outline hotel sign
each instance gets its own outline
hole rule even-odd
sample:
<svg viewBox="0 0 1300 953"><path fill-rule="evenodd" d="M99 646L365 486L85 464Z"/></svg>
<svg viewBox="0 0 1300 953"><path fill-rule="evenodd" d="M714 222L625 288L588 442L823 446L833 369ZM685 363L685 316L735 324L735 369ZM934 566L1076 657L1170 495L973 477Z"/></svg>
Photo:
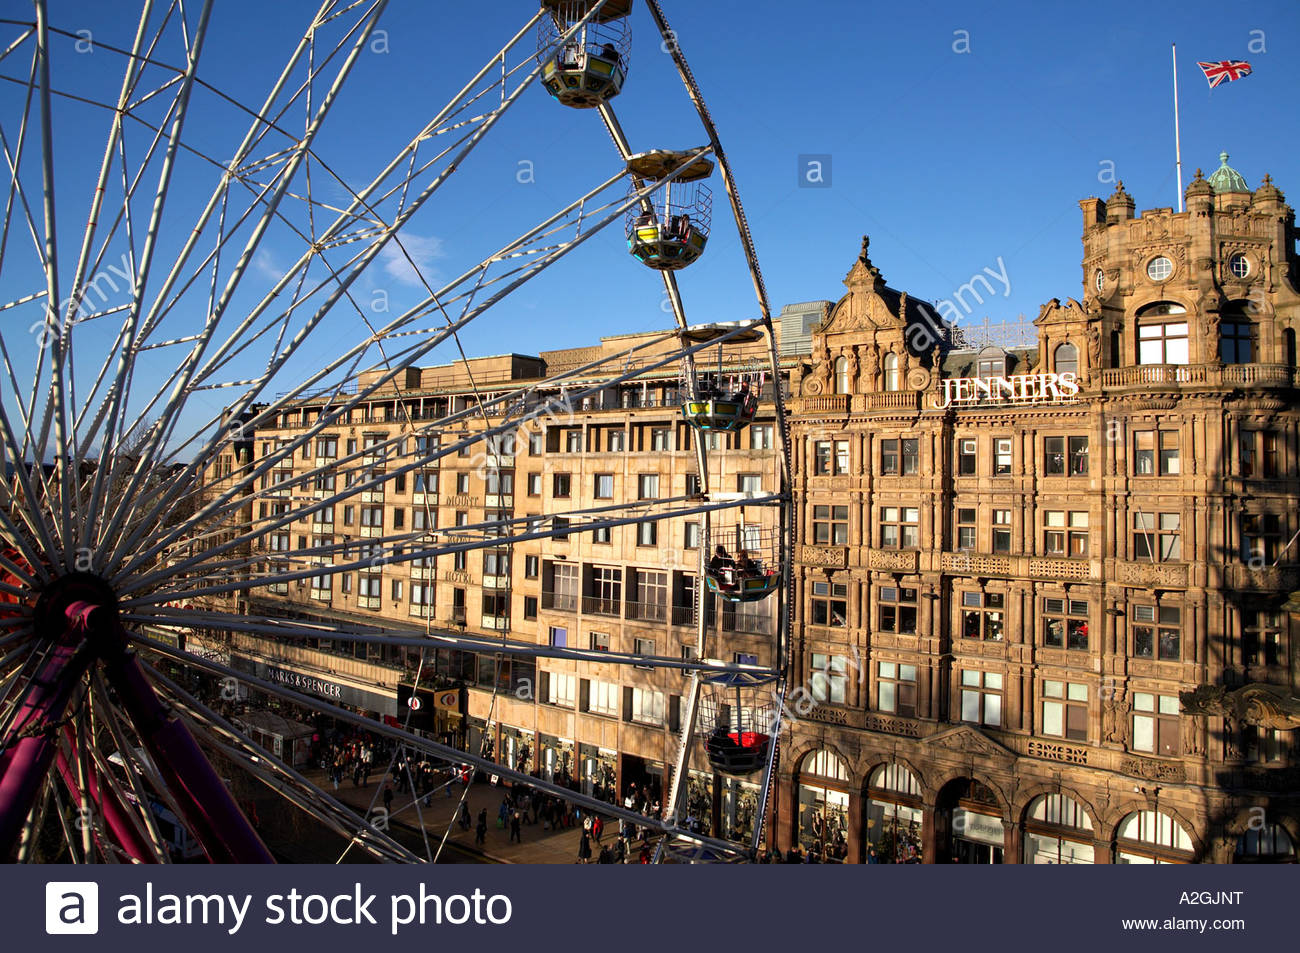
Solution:
<svg viewBox="0 0 1300 953"><path fill-rule="evenodd" d="M1072 373L1043 373L1043 374L1003 377L947 379L943 381L941 394L931 398L935 409L943 409L955 405L998 404L1019 404L1043 402L1069 402L1075 399L1080 389L1076 375Z"/></svg>

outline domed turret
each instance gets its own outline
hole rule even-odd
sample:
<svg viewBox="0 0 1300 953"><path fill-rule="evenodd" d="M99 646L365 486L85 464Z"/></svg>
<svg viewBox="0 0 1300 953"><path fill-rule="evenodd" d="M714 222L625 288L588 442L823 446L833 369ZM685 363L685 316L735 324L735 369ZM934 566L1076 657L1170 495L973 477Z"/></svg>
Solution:
<svg viewBox="0 0 1300 953"><path fill-rule="evenodd" d="M1211 200L1214 194L1214 188L1204 177L1201 169L1197 168L1194 178L1187 188L1185 194L1186 203L1190 206L1194 199Z"/></svg>
<svg viewBox="0 0 1300 953"><path fill-rule="evenodd" d="M1221 166L1208 177L1208 181L1216 194L1235 193L1247 193L1251 192L1243 176L1226 163L1230 155L1226 152L1220 152Z"/></svg>
<svg viewBox="0 0 1300 953"><path fill-rule="evenodd" d="M1270 175L1265 174L1261 186L1254 192L1252 204L1262 210L1280 210L1285 201L1283 193L1273 184Z"/></svg>

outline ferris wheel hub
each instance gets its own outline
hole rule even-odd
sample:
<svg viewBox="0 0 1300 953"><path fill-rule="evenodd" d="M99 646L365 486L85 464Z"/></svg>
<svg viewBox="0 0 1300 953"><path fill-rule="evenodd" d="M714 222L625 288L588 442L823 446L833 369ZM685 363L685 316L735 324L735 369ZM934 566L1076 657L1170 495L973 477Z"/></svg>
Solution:
<svg viewBox="0 0 1300 953"><path fill-rule="evenodd" d="M53 579L38 595L34 611L34 620L37 633L44 638L61 641L87 637L93 633L107 631L119 613L117 596L108 582L99 576L88 572L75 571Z"/></svg>

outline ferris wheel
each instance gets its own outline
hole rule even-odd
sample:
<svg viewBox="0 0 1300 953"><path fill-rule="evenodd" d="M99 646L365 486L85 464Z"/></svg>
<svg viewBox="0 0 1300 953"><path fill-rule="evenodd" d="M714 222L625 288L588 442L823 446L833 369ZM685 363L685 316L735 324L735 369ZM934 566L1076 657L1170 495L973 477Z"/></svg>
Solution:
<svg viewBox="0 0 1300 953"><path fill-rule="evenodd" d="M669 54L701 133L697 144L630 142L614 104L636 108L632 0L545 0L441 109L404 104L403 129L359 148L351 125L367 104L349 97L383 28L387 0L324 0L307 17L263 89L241 75L218 84L208 63L239 63L212 1L145 0L127 29L116 6L108 24L53 21L47 0L32 0L31 16L0 19L0 151L5 210L0 240L0 544L0 852L23 861L49 859L41 840L55 831L60 859L168 862L174 823L214 862L265 862L274 859L221 774L233 765L360 850L386 861L434 861L438 836L416 851L328 791L175 676L178 670L252 686L269 696L319 711L425 757L486 772L656 831L659 861L745 860L758 847L775 765L788 651L792 519L779 357L765 289L730 165L692 72L657 0L645 1L653 42ZM294 680L234 668L219 646L232 639L293 646L331 641L399 649L415 660L408 697L430 680L437 650L689 672L664 808L655 816L567 788L487 749L462 751L411 727L412 711L380 720L322 698ZM334 590L332 581L400 573L413 590L440 558L689 517L701 526L691 654L592 652L541 641L526 631L477 631L411 603L416 625L369 624L356 614L253 611L256 597ZM431 474L441 460L479 453L488 490L503 496L516 438L528 423L619 388L672 375L679 381L677 414L693 435L697 482L690 494L642 492L526 518L503 508L451 524L438 516ZM625 253L601 265L660 274L674 327L518 383L483 378L461 344L470 324L491 324L511 294L573 253L592 259L604 252L592 239L612 227L626 240ZM437 212L443 189L492 156L494 130L509 112L582 110L614 140L605 162L585 151L589 181L519 232L500 225L488 252L449 281L428 267L415 228ZM734 223L758 310L747 320L692 324L676 275L707 255L724 217ZM690 764L701 757L718 773L758 779L757 824L742 843L686 825ZM775 420L777 486L767 493L723 493L710 435L745 431L760 413ZM738 607L769 601L776 621L762 662L735 662L705 618L711 599ZM403 383L431 364L459 364L466 384L456 399L403 400ZM412 526L365 520L368 508L410 483ZM374 273L399 270L414 289L399 308L375 308ZM334 436L383 402L388 427L341 448ZM334 511L358 507L358 538L333 536ZM729 215L715 217L710 183L720 183ZM736 346L749 347L745 364L726 358Z"/></svg>

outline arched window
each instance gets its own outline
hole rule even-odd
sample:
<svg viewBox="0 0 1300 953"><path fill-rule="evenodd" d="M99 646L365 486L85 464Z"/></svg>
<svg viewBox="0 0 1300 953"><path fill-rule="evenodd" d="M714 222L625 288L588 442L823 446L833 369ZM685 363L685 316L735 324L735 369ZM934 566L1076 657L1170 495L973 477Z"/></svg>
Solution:
<svg viewBox="0 0 1300 953"><path fill-rule="evenodd" d="M916 777L907 768L897 764L884 764L873 770L868 781L866 812L866 837L869 843L869 862L873 860L884 863L903 863L920 856L920 838L923 816L923 804L920 785Z"/></svg>
<svg viewBox="0 0 1300 953"><path fill-rule="evenodd" d="M823 861L841 862L848 856L848 770L844 762L829 750L822 749L808 755L804 760L799 773L797 788L798 812L798 842L805 851L818 851Z"/></svg>
<svg viewBox="0 0 1300 953"><path fill-rule="evenodd" d="M1063 343L1056 348L1054 354L1054 370L1058 375L1067 373L1078 376L1078 350L1072 343Z"/></svg>
<svg viewBox="0 0 1300 953"><path fill-rule="evenodd" d="M1146 305L1137 312L1138 324L1138 363L1144 365L1172 364L1177 365L1187 365L1190 359L1189 330L1185 307L1175 302L1163 301Z"/></svg>
<svg viewBox="0 0 1300 953"><path fill-rule="evenodd" d="M1247 320L1223 320L1219 327L1219 348L1220 360L1226 364L1243 364L1255 362L1254 324Z"/></svg>
<svg viewBox="0 0 1300 953"><path fill-rule="evenodd" d="M1037 796L1030 804L1026 812L1024 843L1024 864L1090 864L1094 862L1093 825L1086 812L1078 802L1061 793Z"/></svg>
<svg viewBox="0 0 1300 953"><path fill-rule="evenodd" d="M1261 827L1248 829L1238 837L1233 859L1233 863L1296 863L1296 857L1293 842L1284 828L1276 824L1270 824Z"/></svg>
<svg viewBox="0 0 1300 953"><path fill-rule="evenodd" d="M1123 864L1149 864L1190 863L1194 858L1192 841L1186 830L1175 820L1167 814L1157 811L1138 811L1128 815L1121 821L1117 831L1116 862Z"/></svg>
<svg viewBox="0 0 1300 953"><path fill-rule="evenodd" d="M884 390L889 391L900 391L899 362L897 354L890 352L884 355L882 365L884 381Z"/></svg>
<svg viewBox="0 0 1300 953"><path fill-rule="evenodd" d="M840 356L834 361L835 391L836 394L849 394L849 385L848 362L846 357Z"/></svg>

